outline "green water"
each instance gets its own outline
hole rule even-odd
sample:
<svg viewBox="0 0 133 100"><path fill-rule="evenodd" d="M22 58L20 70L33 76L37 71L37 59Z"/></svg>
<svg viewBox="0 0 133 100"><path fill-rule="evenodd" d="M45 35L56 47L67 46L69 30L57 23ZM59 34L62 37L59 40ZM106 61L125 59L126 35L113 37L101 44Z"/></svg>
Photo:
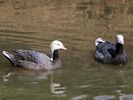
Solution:
<svg viewBox="0 0 133 100"><path fill-rule="evenodd" d="M28 49L40 51L47 53L50 53L49 45L51 41L56 39L61 40L68 49L68 51L60 51L60 57L62 61L62 68L56 70L45 72L28 71L13 67L3 56L4 55L0 54L0 100L133 100L133 45L133 41L132 37L133 31L133 19L131 7L131 3L126 4L116 3L115 2L111 3L110 2L102 3L97 0L93 3L88 0L67 0L37 0L39 1L34 0L28 1L23 0L13 1L7 2L2 0L0 8L1 12L0 17L0 51L6 50L8 51L21 48L22 49ZM119 66L96 63L94 59L95 47L94 41L99 36L112 42L114 41L115 37L119 33L125 35L125 45L124 47L127 53L129 60L128 64L123 66Z"/></svg>

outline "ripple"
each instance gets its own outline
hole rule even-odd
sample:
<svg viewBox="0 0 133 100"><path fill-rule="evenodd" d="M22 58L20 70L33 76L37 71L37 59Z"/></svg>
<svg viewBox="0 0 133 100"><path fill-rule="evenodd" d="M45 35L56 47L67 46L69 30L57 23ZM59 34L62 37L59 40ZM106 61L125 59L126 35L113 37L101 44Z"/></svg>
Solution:
<svg viewBox="0 0 133 100"><path fill-rule="evenodd" d="M12 72L7 73L9 74L3 75L3 80L4 82L8 82L12 77L17 77L21 78L21 76L16 73Z"/></svg>
<svg viewBox="0 0 133 100"><path fill-rule="evenodd" d="M50 86L51 93L59 95L59 94L63 94L65 91L66 87L61 86L61 84L57 83L51 83Z"/></svg>
<svg viewBox="0 0 133 100"><path fill-rule="evenodd" d="M120 95L119 100L133 100L133 94L126 94L121 96Z"/></svg>
<svg viewBox="0 0 133 100"><path fill-rule="evenodd" d="M115 96L111 95L113 96L105 95L100 95L102 96L98 96L94 97L94 100L110 100L115 98Z"/></svg>
<svg viewBox="0 0 133 100"><path fill-rule="evenodd" d="M9 32L11 31L3 31L5 32L0 32L0 40L2 43L3 44L6 46L7 46L9 42L17 44L17 43L21 43L29 45L30 47L37 48L41 48L42 51L42 47L45 48L49 48L49 46L52 40L50 39L52 38L48 38L44 37L45 35L44 36L40 36L41 33L36 33L32 32L31 34L29 31L27 35L27 32L18 32L18 34L16 30L15 32L13 31Z"/></svg>
<svg viewBox="0 0 133 100"><path fill-rule="evenodd" d="M78 96L73 97L69 100L86 100L85 97L86 99L87 95L80 95Z"/></svg>

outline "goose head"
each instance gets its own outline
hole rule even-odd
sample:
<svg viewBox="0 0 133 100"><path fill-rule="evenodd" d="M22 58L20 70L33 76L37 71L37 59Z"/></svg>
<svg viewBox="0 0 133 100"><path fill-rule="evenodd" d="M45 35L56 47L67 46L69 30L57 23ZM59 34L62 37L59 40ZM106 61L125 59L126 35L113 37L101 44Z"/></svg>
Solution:
<svg viewBox="0 0 133 100"><path fill-rule="evenodd" d="M124 39L123 35L120 34L116 36L116 43L120 43L118 44L124 45Z"/></svg>
<svg viewBox="0 0 133 100"><path fill-rule="evenodd" d="M123 35L120 34L116 36L116 55L119 54L123 54L123 51L124 39Z"/></svg>
<svg viewBox="0 0 133 100"><path fill-rule="evenodd" d="M54 42L53 40L50 46L52 54L51 61L53 61L53 54L55 50L67 50L67 49L63 44L62 42L58 40L54 40Z"/></svg>

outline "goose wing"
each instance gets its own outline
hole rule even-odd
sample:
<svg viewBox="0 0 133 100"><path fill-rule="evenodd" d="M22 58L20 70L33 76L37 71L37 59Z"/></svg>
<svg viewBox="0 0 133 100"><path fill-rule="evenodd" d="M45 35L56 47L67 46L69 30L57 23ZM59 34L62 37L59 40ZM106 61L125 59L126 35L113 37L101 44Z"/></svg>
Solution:
<svg viewBox="0 0 133 100"><path fill-rule="evenodd" d="M38 64L42 64L46 62L49 62L50 61L50 57L47 56L47 55L40 52L33 51L29 50L25 50L19 49L20 50L15 50L14 52L15 54L14 55L18 57L16 58L20 58L18 59L22 60L35 63Z"/></svg>
<svg viewBox="0 0 133 100"><path fill-rule="evenodd" d="M115 56L115 45L107 41L106 42L98 44L96 48L96 53L95 57L98 59L102 60L105 59L109 59Z"/></svg>

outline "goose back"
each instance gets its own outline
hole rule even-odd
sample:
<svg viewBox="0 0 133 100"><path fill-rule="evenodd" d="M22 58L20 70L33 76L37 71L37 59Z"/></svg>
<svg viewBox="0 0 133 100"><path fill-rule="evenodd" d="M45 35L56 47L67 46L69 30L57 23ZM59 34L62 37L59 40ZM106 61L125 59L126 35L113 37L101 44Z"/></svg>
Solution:
<svg viewBox="0 0 133 100"><path fill-rule="evenodd" d="M104 63L120 64L123 64L127 63L127 57L125 52L121 46L119 48L121 49L116 48L116 44L113 44L107 41L100 43L96 46L96 51L95 56L96 60Z"/></svg>

